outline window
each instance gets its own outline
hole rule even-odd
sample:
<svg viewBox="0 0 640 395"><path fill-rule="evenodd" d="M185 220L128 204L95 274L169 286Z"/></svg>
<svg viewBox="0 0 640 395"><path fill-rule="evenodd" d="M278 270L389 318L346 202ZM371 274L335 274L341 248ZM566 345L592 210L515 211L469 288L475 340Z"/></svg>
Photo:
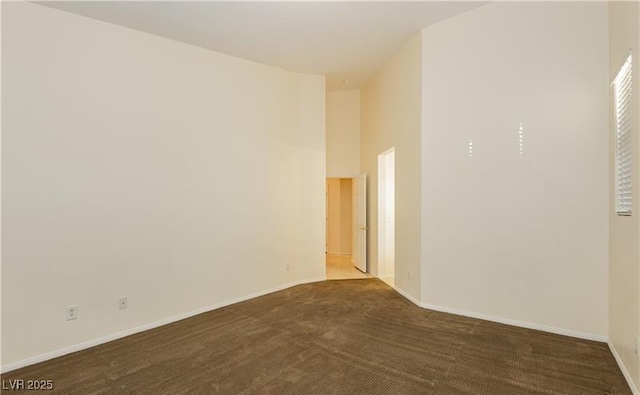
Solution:
<svg viewBox="0 0 640 395"><path fill-rule="evenodd" d="M615 182L616 205L616 213L619 215L631 215L632 207L632 105L632 57L630 53L617 75L613 83L615 91L616 138L615 156L616 184Z"/></svg>

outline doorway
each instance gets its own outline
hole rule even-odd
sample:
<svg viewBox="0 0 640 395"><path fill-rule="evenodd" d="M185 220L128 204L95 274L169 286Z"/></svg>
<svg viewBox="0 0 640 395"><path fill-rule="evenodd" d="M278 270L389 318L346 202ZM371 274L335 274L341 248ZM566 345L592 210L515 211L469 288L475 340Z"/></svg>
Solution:
<svg viewBox="0 0 640 395"><path fill-rule="evenodd" d="M368 276L354 267L353 258L354 212L353 207L354 191L352 178L327 178L326 191L327 200L326 205L326 227L327 231L326 238L326 257L327 279L341 279L364 278Z"/></svg>
<svg viewBox="0 0 640 395"><path fill-rule="evenodd" d="M391 286L394 287L395 271L395 149L392 148L378 155L378 274L379 278Z"/></svg>

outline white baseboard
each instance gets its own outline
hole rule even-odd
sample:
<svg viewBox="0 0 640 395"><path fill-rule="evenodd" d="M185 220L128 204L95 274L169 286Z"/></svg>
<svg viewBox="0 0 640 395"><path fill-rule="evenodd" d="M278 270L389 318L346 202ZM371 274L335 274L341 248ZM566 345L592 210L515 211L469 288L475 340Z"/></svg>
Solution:
<svg viewBox="0 0 640 395"><path fill-rule="evenodd" d="M633 381L627 369L614 346L609 340L607 336L588 333L566 329L537 324L482 314L427 304L419 303L414 299L401 290L396 288L396 291L404 296L413 303L426 309L490 321L524 328L531 329L583 339L607 343L633 394L634 395L640 395L640 392Z"/></svg>
<svg viewBox="0 0 640 395"><path fill-rule="evenodd" d="M416 299L407 293L407 292L396 286L393 287L393 289L407 299L414 304L419 307L423 307L421 303Z"/></svg>
<svg viewBox="0 0 640 395"><path fill-rule="evenodd" d="M414 304L422 308L458 315L490 321L524 328L538 330L551 333L589 340L607 343L633 394L634 395L640 395L640 392L633 381L627 369L614 346L606 336L565 329L515 320L472 312L422 303L408 294L407 292L397 287L393 287L397 292Z"/></svg>
<svg viewBox="0 0 640 395"><path fill-rule="evenodd" d="M637 387L633 381L629 372L624 364L615 347L609 340L608 345L612 353L630 388L633 394L634 395L640 395L640 392Z"/></svg>
<svg viewBox="0 0 640 395"><path fill-rule="evenodd" d="M219 303L187 312L132 328L102 337L42 354L4 365L0 366L0 373L4 373L72 353L86 349L131 335L152 329L214 310L237 303L282 290L298 285L326 280L325 277L320 278L315 278L288 283L283 285L260 291Z"/></svg>
<svg viewBox="0 0 640 395"><path fill-rule="evenodd" d="M423 308L436 311L489 321L530 329L538 330L551 333L568 336L576 338L601 342L609 342L607 336L554 327L516 320L457 309L422 303L417 300L401 289L396 286L394 289L400 294L416 305Z"/></svg>
<svg viewBox="0 0 640 395"><path fill-rule="evenodd" d="M421 306L427 309L464 316L479 319L530 329L537 330L571 337L594 341L602 342L606 343L608 340L607 336L572 330L533 323L494 316L473 312L444 307L428 304L422 304Z"/></svg>

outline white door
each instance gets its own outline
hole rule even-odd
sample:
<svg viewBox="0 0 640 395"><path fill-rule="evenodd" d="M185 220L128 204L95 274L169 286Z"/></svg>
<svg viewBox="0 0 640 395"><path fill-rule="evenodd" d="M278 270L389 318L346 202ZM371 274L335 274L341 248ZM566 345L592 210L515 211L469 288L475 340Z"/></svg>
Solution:
<svg viewBox="0 0 640 395"><path fill-rule="evenodd" d="M364 173L353 179L354 191L354 238L353 263L356 268L363 272L367 272L367 255L366 257L367 243L366 200L366 174Z"/></svg>

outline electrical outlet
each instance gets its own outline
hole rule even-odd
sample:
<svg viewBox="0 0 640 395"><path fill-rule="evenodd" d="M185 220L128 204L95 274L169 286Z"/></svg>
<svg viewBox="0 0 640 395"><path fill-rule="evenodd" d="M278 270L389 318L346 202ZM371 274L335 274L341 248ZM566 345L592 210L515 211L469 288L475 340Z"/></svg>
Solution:
<svg viewBox="0 0 640 395"><path fill-rule="evenodd" d="M288 262L285 266L285 270L288 271L290 271L290 265Z"/></svg>
<svg viewBox="0 0 640 395"><path fill-rule="evenodd" d="M124 296L126 297L121 297L119 300L119 310L124 310L128 308L128 297Z"/></svg>
<svg viewBox="0 0 640 395"><path fill-rule="evenodd" d="M638 337L635 338L636 342L635 352L637 357L640 357L640 338Z"/></svg>
<svg viewBox="0 0 640 395"><path fill-rule="evenodd" d="M77 305L70 305L65 307L65 318L67 321L72 320L74 320L78 318L78 309Z"/></svg>
<svg viewBox="0 0 640 395"><path fill-rule="evenodd" d="M411 270L408 270L407 273L407 279L409 279L410 281L411 277Z"/></svg>

